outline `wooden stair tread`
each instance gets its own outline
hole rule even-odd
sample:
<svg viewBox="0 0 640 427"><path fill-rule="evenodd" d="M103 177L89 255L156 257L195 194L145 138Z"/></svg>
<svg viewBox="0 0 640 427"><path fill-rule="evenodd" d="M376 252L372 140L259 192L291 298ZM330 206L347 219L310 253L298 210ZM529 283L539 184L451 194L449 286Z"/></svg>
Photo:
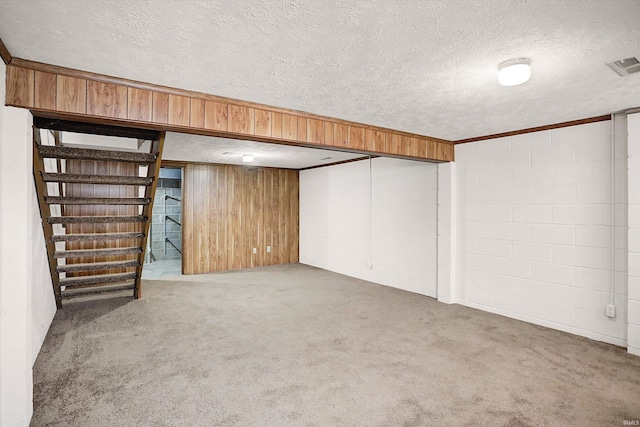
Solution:
<svg viewBox="0 0 640 427"><path fill-rule="evenodd" d="M122 282L130 280L135 280L137 276L137 272L128 272L126 273L118 273L98 275L66 278L60 278L59 283L61 286L72 287L77 287L83 285L94 285L106 283Z"/></svg>
<svg viewBox="0 0 640 427"><path fill-rule="evenodd" d="M142 248L138 246L134 247L115 248L97 249L90 249L72 250L54 251L54 258L67 258L90 257L116 256L121 255L134 254L138 254L142 252Z"/></svg>
<svg viewBox="0 0 640 427"><path fill-rule="evenodd" d="M76 234L72 234L54 235L50 238L52 242L72 241L85 241L108 240L131 239L140 238L144 237L144 233L140 232L123 232L121 233L96 233Z"/></svg>
<svg viewBox="0 0 640 427"><path fill-rule="evenodd" d="M116 175L89 175L75 174L53 173L43 173L42 176L45 182L83 183L94 184L123 185L135 185L144 186L151 185L153 181L153 177L124 176Z"/></svg>
<svg viewBox="0 0 640 427"><path fill-rule="evenodd" d="M129 283L125 284L110 284L98 286L91 286L87 287L79 286L75 288L67 289L61 292L62 298L69 299L81 297L86 296L94 296L100 294L122 292L122 291L133 290L135 287L134 283Z"/></svg>
<svg viewBox="0 0 640 427"><path fill-rule="evenodd" d="M145 216L140 215L138 216L72 216L50 217L46 220L51 224L66 224L89 223L122 223L145 222L148 218Z"/></svg>
<svg viewBox="0 0 640 427"><path fill-rule="evenodd" d="M82 263L59 265L57 266L56 271L59 273L86 271L107 270L122 268L136 267L140 264L137 259L133 260L110 261L104 262Z"/></svg>
<svg viewBox="0 0 640 427"><path fill-rule="evenodd" d="M125 162L144 163L149 164L155 162L156 156L153 154L138 152L103 150L60 146L38 145L39 154L44 158L74 159L81 160L114 161Z"/></svg>
<svg viewBox="0 0 640 427"><path fill-rule="evenodd" d="M76 205L146 205L150 203L150 198L110 198L88 197L75 197L53 196L45 196L44 199L47 204Z"/></svg>

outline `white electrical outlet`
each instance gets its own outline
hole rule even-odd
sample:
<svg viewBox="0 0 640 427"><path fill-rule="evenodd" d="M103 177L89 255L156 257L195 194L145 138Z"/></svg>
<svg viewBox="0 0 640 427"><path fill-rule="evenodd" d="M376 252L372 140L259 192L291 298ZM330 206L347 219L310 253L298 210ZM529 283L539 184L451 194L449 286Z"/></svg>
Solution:
<svg viewBox="0 0 640 427"><path fill-rule="evenodd" d="M605 314L607 317L614 318L616 317L616 306L613 304L607 304L605 312Z"/></svg>
<svg viewBox="0 0 640 427"><path fill-rule="evenodd" d="M271 246L267 246L267 253L270 253L271 251Z"/></svg>
<svg viewBox="0 0 640 427"><path fill-rule="evenodd" d="M253 254L257 254L257 248L253 248Z"/></svg>

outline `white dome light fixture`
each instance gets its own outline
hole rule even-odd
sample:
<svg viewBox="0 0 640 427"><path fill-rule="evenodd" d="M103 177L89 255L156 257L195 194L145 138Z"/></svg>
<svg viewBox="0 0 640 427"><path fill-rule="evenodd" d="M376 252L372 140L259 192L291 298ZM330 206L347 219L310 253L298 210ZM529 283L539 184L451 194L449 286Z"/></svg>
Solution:
<svg viewBox="0 0 640 427"><path fill-rule="evenodd" d="M499 83L504 86L514 86L522 84L526 82L530 79L531 75L530 63L531 63L530 59L524 58L515 58L517 59L512 59L499 64L498 68L499 72L498 77Z"/></svg>
<svg viewBox="0 0 640 427"><path fill-rule="evenodd" d="M253 162L254 160L254 156L250 154L244 154L242 157L242 161L245 162Z"/></svg>

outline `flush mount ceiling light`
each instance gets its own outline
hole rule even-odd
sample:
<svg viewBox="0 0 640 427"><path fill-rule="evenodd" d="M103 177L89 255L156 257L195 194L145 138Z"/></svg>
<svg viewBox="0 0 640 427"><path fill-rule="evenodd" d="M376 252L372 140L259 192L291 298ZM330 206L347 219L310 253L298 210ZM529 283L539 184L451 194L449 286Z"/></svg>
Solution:
<svg viewBox="0 0 640 427"><path fill-rule="evenodd" d="M242 157L242 161L245 162L253 162L254 160L254 156L250 154L244 154Z"/></svg>
<svg viewBox="0 0 640 427"><path fill-rule="evenodd" d="M515 58L517 59L512 59L499 64L498 68L499 72L498 79L499 77L499 83L504 86L513 86L522 84L526 82L530 79L531 73L530 65L531 61L526 58Z"/></svg>

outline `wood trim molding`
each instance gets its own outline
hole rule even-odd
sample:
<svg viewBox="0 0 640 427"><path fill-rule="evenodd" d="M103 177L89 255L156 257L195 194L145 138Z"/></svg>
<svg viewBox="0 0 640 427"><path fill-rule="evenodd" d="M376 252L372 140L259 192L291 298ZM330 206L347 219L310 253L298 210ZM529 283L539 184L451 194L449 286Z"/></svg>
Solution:
<svg viewBox="0 0 640 427"><path fill-rule="evenodd" d="M4 63L8 65L12 62L12 56L4 43L0 37L0 56L1 56Z"/></svg>
<svg viewBox="0 0 640 427"><path fill-rule="evenodd" d="M603 115L594 117L570 121L554 124L518 130L496 134L477 137L460 140L454 142L456 145L465 143L474 142L505 137L518 135L549 130L572 126L580 125L610 120L612 116L608 115Z"/></svg>
<svg viewBox="0 0 640 427"><path fill-rule="evenodd" d="M454 160L453 142L445 140L271 106L108 76L14 58L7 68L7 90L6 105L27 108L39 116L165 131L172 131L311 147L369 154L386 155L417 160L443 162Z"/></svg>

